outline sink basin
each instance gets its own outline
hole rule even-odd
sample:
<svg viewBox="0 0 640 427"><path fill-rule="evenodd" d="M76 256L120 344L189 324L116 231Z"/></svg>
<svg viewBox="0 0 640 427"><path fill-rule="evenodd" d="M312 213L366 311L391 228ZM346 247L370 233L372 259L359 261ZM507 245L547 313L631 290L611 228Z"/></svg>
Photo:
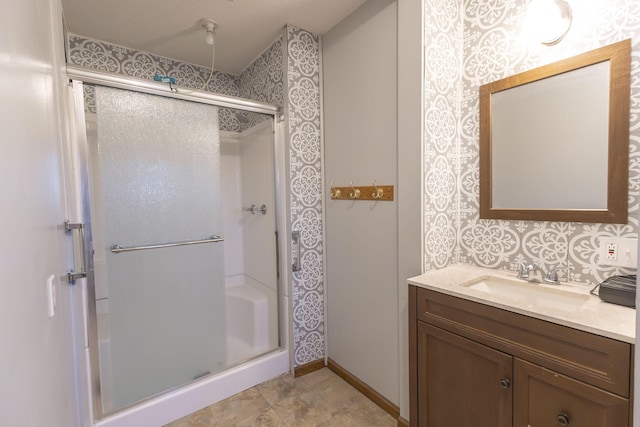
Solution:
<svg viewBox="0 0 640 427"><path fill-rule="evenodd" d="M572 292L531 283L512 280L490 276L483 276L461 285L467 288L477 290L484 293L489 294L507 302L516 302L527 307L544 307L562 310L575 310L589 300L589 295Z"/></svg>

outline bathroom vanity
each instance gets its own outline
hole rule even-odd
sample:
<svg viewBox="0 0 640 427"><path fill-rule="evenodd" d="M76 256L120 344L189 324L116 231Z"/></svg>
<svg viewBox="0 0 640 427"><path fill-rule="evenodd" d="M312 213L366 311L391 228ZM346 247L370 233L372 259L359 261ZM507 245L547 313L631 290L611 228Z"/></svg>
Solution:
<svg viewBox="0 0 640 427"><path fill-rule="evenodd" d="M635 336L635 310L606 303L589 294L589 287L568 284L554 285L534 284L517 279L510 273L463 265L457 265L409 279L410 426L447 427L539 427L562 426L597 427L627 427L632 425L633 356Z"/></svg>

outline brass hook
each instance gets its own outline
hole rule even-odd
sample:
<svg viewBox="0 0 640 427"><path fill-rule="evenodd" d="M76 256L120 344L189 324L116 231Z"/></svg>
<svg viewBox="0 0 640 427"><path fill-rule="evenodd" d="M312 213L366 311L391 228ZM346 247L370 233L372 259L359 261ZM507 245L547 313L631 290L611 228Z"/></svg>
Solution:
<svg viewBox="0 0 640 427"><path fill-rule="evenodd" d="M331 187L330 193L331 197L331 198L336 199L340 198L341 192L342 191L338 188L334 188L334 184L332 181L330 185Z"/></svg>
<svg viewBox="0 0 640 427"><path fill-rule="evenodd" d="M378 188L376 184L376 180L373 180L372 185L374 187L374 191L372 194L372 198L375 199L381 199L383 196L384 191L382 188Z"/></svg>
<svg viewBox="0 0 640 427"><path fill-rule="evenodd" d="M349 195L350 198L353 199L358 199L360 196L360 189L354 187L353 185L353 181L350 181L350 185L352 189L352 190Z"/></svg>

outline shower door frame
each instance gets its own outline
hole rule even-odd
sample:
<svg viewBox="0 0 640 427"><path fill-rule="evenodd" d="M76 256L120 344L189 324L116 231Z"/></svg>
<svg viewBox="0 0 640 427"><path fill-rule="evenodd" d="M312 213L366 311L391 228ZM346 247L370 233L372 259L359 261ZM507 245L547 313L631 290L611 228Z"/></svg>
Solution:
<svg viewBox="0 0 640 427"><path fill-rule="evenodd" d="M78 193L78 202L85 231L84 237L87 241L91 241L91 220L90 207L88 149L85 122L83 84L99 85L210 105L258 113L272 116L273 124L275 204L276 228L276 253L278 277L277 282L278 347L267 354L283 349L290 352L290 340L287 322L290 314L289 309L285 304L285 297L291 293L288 287L291 264L289 239L281 237L290 235L290 224L286 215L288 205L287 200L287 151L284 146L284 118L281 108L275 105L246 99L179 87L175 89L164 84L158 83L89 70L67 65L67 76L72 87L73 111L72 125L76 146L74 156L78 165L74 179L75 192ZM125 407L109 413L103 413L101 389L95 283L93 264L93 247L85 242L82 257L86 278L86 294L84 323L85 339L88 343L89 354L87 362L87 386L89 393L91 420L94 423L129 409L158 396L154 395ZM184 384L161 392L160 396L167 392L184 386ZM226 372L233 367L227 367L222 371L215 374Z"/></svg>

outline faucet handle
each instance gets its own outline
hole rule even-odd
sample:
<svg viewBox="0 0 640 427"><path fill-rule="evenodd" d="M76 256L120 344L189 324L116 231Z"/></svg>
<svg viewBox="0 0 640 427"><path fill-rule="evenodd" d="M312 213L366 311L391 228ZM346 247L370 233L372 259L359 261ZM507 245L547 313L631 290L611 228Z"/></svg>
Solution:
<svg viewBox="0 0 640 427"><path fill-rule="evenodd" d="M516 266L517 274L517 278L522 279L528 279L529 277L529 270L525 262L514 262L510 263Z"/></svg>
<svg viewBox="0 0 640 427"><path fill-rule="evenodd" d="M558 271L567 271L570 269L567 267L562 267L558 265L558 266L551 267L549 271L547 273L544 278L544 282L551 284L559 284L560 282L558 277L557 274Z"/></svg>

